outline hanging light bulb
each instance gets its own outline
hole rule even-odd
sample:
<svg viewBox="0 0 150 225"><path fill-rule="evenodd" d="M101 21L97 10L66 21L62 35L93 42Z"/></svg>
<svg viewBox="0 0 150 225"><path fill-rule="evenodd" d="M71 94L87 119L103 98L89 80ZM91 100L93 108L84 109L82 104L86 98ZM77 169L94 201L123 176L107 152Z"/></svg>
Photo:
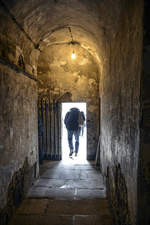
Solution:
<svg viewBox="0 0 150 225"><path fill-rule="evenodd" d="M73 60L76 58L76 55L74 51L72 52L72 56L71 56Z"/></svg>
<svg viewBox="0 0 150 225"><path fill-rule="evenodd" d="M75 45L75 41L73 39L73 33L72 35L71 27L68 27L70 34L71 38L71 42L69 44L73 45L71 46ZM76 53L75 55L74 49L71 56L71 57L73 61L76 57Z"/></svg>

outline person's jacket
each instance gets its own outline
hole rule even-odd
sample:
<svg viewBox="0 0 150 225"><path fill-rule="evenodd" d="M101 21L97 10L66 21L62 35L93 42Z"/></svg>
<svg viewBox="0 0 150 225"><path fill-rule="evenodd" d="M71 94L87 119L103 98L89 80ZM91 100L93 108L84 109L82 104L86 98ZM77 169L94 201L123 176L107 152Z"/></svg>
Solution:
<svg viewBox="0 0 150 225"><path fill-rule="evenodd" d="M70 130L78 130L79 128L78 120L79 110L77 108L74 108L70 109L69 113L68 111L65 117L64 122L66 126L67 129Z"/></svg>

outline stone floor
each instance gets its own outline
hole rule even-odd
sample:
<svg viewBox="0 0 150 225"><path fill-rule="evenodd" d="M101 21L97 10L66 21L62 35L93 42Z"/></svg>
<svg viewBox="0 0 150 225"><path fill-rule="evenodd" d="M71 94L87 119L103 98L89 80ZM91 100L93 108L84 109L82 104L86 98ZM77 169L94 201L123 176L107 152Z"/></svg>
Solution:
<svg viewBox="0 0 150 225"><path fill-rule="evenodd" d="M95 168L93 164L86 161L82 162L83 163L77 161L73 159L68 159L68 162L53 162L49 161L44 163L41 167L40 172L40 179L36 181L36 182L29 192L26 198L20 207L18 208L16 213L9 225L111 225L111 218L106 197L105 186L104 186L102 177L99 170Z"/></svg>

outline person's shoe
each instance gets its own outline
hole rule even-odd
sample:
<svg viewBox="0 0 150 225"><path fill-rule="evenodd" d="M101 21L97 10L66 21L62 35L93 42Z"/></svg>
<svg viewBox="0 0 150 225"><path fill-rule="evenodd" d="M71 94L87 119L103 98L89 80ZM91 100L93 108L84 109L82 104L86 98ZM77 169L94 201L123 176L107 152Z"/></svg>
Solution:
<svg viewBox="0 0 150 225"><path fill-rule="evenodd" d="M77 157L77 153L75 153L76 158Z"/></svg>
<svg viewBox="0 0 150 225"><path fill-rule="evenodd" d="M69 156L71 157L73 153L73 151L70 151Z"/></svg>

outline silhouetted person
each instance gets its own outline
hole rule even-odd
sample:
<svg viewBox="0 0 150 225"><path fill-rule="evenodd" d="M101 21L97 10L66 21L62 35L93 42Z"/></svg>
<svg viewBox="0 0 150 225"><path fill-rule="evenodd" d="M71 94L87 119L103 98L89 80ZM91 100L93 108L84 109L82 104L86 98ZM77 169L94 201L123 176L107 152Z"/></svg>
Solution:
<svg viewBox="0 0 150 225"><path fill-rule="evenodd" d="M70 152L69 156L73 156L72 155L74 151L73 140L73 134L75 138L75 155L76 157L78 152L79 146L79 139L81 128L79 122L80 112L78 108L71 108L69 112L68 111L65 117L64 122L66 126L68 134L68 142L70 150ZM84 119L85 121L85 116Z"/></svg>

